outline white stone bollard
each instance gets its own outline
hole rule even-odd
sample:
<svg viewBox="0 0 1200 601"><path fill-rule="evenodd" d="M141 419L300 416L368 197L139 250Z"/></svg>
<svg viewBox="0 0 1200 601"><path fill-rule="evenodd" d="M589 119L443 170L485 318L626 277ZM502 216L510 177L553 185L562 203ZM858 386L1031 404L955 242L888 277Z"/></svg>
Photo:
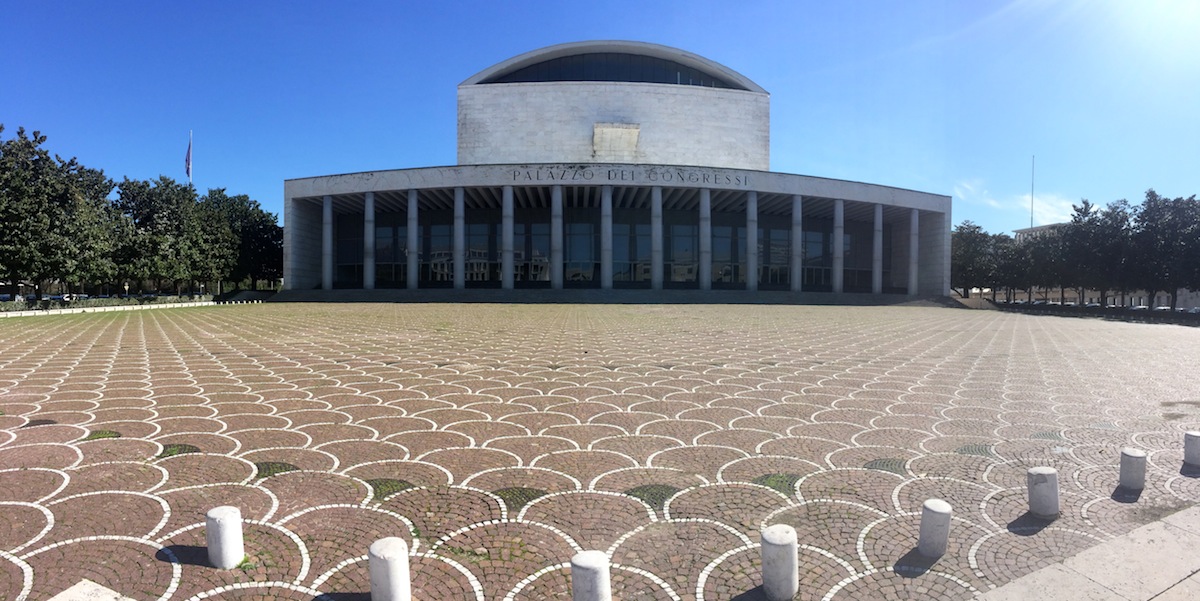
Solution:
<svg viewBox="0 0 1200 601"><path fill-rule="evenodd" d="M1058 473L1056 469L1049 467L1034 467L1027 470L1027 484L1029 512L1035 517L1046 520L1053 520L1058 518L1060 506L1059 501Z"/></svg>
<svg viewBox="0 0 1200 601"><path fill-rule="evenodd" d="M229 506L222 506L211 509L206 515L206 541L209 561L214 567L225 570L234 568L241 564L245 558L241 513L237 507Z"/></svg>
<svg viewBox="0 0 1200 601"><path fill-rule="evenodd" d="M922 555L929 558L939 558L946 553L951 522L952 508L948 502L937 498L926 500L923 505L917 550Z"/></svg>
<svg viewBox="0 0 1200 601"><path fill-rule="evenodd" d="M1200 467L1200 431L1189 431L1185 433L1184 450L1184 463L1190 466L1196 467Z"/></svg>
<svg viewBox="0 0 1200 601"><path fill-rule="evenodd" d="M387 537L375 541L369 548L369 575L372 601L411 601L411 587L408 548L406 541L397 537Z"/></svg>
<svg viewBox="0 0 1200 601"><path fill-rule="evenodd" d="M1131 490L1143 490L1145 483L1145 477L1147 454L1142 450L1131 448L1124 448L1121 453L1119 480L1119 486Z"/></svg>
<svg viewBox="0 0 1200 601"><path fill-rule="evenodd" d="M572 601L612 601L611 587L608 556L602 551L581 551L571 558Z"/></svg>
<svg viewBox="0 0 1200 601"><path fill-rule="evenodd" d="M791 601L799 590L798 539L795 528L784 524L777 524L765 528L761 534L761 546L763 590L768 601Z"/></svg>

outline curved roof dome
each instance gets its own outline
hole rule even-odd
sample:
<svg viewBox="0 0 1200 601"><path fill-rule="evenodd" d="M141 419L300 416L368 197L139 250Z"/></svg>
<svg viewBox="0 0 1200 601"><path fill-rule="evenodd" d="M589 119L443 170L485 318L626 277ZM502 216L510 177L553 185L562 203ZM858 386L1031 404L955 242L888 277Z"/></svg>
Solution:
<svg viewBox="0 0 1200 601"><path fill-rule="evenodd" d="M704 86L748 91L766 94L765 90L741 74L713 61L679 49L650 43L625 41L588 41L554 45L522 54L487 68L464 81L461 85L528 82L565 81L612 81L661 83Z"/></svg>

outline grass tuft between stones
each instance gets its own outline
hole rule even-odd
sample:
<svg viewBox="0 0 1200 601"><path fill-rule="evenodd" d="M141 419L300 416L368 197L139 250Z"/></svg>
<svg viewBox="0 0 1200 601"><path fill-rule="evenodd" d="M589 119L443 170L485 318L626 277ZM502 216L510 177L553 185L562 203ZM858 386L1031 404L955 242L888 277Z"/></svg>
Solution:
<svg viewBox="0 0 1200 601"><path fill-rule="evenodd" d="M662 510L667 500L681 489L662 484L647 484L623 491L628 495L642 500L656 510Z"/></svg>
<svg viewBox="0 0 1200 601"><path fill-rule="evenodd" d="M122 436L119 432L108 430L97 430L89 433L83 440L86 441L114 438L118 438Z"/></svg>
<svg viewBox="0 0 1200 601"><path fill-rule="evenodd" d="M165 458L183 454L197 453L202 452L200 448L196 446L188 444L168 444L163 446L163 450L158 456L158 458Z"/></svg>
<svg viewBox="0 0 1200 601"><path fill-rule="evenodd" d="M374 501L382 501L393 494L415 487L412 483L401 479L380 478L376 479L369 479L365 482L372 487Z"/></svg>
<svg viewBox="0 0 1200 601"><path fill-rule="evenodd" d="M991 449L991 445L985 444L968 444L956 449L954 453L965 455L975 455L985 457L995 457L995 455Z"/></svg>
<svg viewBox="0 0 1200 601"><path fill-rule="evenodd" d="M511 487L492 491L504 501L510 512L518 512L528 503L538 498L547 494L547 491L538 489L519 487Z"/></svg>
<svg viewBox="0 0 1200 601"><path fill-rule="evenodd" d="M790 497L795 493L795 484L800 478L798 474L782 473L770 473L758 477L752 480L753 483L769 487L782 493Z"/></svg>
<svg viewBox="0 0 1200 601"><path fill-rule="evenodd" d="M54 420L46 419L34 419L36 420L31 420L19 428L26 428L38 426L49 425L54 425L58 423Z"/></svg>
<svg viewBox="0 0 1200 601"><path fill-rule="evenodd" d="M293 464L282 462L269 462L259 462L255 463L258 478L267 478L279 474L301 469Z"/></svg>
<svg viewBox="0 0 1200 601"><path fill-rule="evenodd" d="M868 461L863 468L885 471L901 475L905 475L904 462L896 458L881 458Z"/></svg>

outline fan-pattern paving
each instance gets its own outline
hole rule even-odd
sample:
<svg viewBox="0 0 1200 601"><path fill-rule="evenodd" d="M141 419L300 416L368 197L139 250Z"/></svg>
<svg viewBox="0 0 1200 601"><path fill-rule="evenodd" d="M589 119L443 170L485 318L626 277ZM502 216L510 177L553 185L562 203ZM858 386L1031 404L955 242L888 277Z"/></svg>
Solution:
<svg viewBox="0 0 1200 601"><path fill-rule="evenodd" d="M765 524L790 523L801 535L802 599L888 597L918 590L929 599L965 599L1200 500L1200 480L1181 468L1183 431L1200 428L1199 333L1191 329L921 307L870 307L385 304L372 305L272 304L3 320L0 333L0 589L13 598L44 600L86 577L136 599L310 599L325 592L346 600L369 590L365 548L378 537L399 536L410 542L415 597L449 599L569 599L569 557L581 549L607 551L619 599L758 599L758 532ZM205 566L203 512L218 505L236 505L245 515L247 562L223 572ZM935 496L955 507L948 554L932 565L914 554L921 502ZM1048 525L1025 517L1025 470L1039 464L1058 468L1062 490L1062 518ZM1120 447L1137 446L1149 452L1148 486L1137 500L1114 493Z"/></svg>

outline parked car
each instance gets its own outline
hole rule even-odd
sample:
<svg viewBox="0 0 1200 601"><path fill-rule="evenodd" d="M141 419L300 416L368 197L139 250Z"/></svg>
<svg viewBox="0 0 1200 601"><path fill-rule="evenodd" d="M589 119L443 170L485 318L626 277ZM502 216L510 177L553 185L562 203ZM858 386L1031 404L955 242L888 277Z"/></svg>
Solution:
<svg viewBox="0 0 1200 601"><path fill-rule="evenodd" d="M1133 306L1129 307L1129 310L1134 311L1140 311L1149 310L1149 307L1145 305L1135 305L1137 306Z"/></svg>
<svg viewBox="0 0 1200 601"><path fill-rule="evenodd" d="M1171 311L1171 307L1169 306L1161 305L1163 306L1156 306L1152 309L1155 311L1167 311L1167 312Z"/></svg>

